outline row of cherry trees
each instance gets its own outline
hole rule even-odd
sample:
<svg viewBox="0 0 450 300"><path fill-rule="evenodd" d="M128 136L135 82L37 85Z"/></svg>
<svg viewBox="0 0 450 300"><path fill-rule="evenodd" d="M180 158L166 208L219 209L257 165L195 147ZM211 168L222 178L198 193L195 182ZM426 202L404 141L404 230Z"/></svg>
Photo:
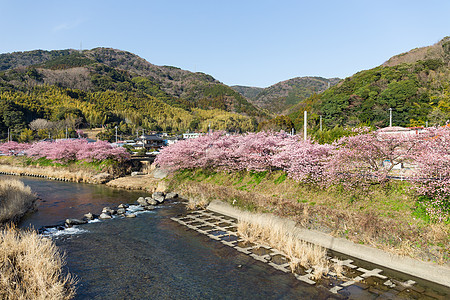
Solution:
<svg viewBox="0 0 450 300"><path fill-rule="evenodd" d="M130 156L126 149L118 147L113 147L110 143L103 141L98 141L90 144L86 139L77 139L71 140L67 140L58 140L53 142L45 141L38 142L31 144L25 143L9 142L0 144L0 152L5 155L23 155L35 159L44 158L52 160L59 163L67 163L71 161L82 160L89 162L110 159L122 162L130 159Z"/></svg>
<svg viewBox="0 0 450 300"><path fill-rule="evenodd" d="M285 133L263 132L228 136L221 133L215 133L194 139L185 140L164 148L158 156L156 162L162 167L175 170L201 168L218 169L230 171L246 170L251 171L283 170L293 179L300 182L322 185L340 184L349 189L365 189L372 185L384 184L393 179L393 167L407 163L413 172L407 176L418 196L422 200L428 212L433 218L441 220L448 218L450 191L450 128L430 129L420 134L392 134L380 132L370 132L365 128L355 129L355 135L342 138L333 144L322 145L310 140L303 141L301 136L290 136Z"/></svg>

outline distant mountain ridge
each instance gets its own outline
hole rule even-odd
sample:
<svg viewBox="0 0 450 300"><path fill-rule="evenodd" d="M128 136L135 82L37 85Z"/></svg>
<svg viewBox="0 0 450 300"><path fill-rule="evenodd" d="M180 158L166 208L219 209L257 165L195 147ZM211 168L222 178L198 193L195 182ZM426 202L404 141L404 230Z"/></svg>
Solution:
<svg viewBox="0 0 450 300"><path fill-rule="evenodd" d="M116 70L127 71L126 77L132 78L138 76L144 77L160 88L160 90L173 97L179 98L181 102L189 103L195 107L207 109L216 108L248 115L258 116L262 113L241 95L209 75L199 72L195 73L170 66L157 66L136 55L129 52L110 48L95 48L81 51L71 49L50 51L40 50L0 54L0 71L28 67L32 66L44 75L43 78L53 78L52 83L57 83L59 75L63 75L65 81L70 75L78 79L78 86L65 86L85 90L92 87L91 80L84 75L97 72L95 69L99 64L104 65ZM81 68L86 69L75 72L73 68ZM68 73L61 70L70 70ZM77 80L71 80L72 84Z"/></svg>
<svg viewBox="0 0 450 300"><path fill-rule="evenodd" d="M315 93L319 93L324 91L328 88L337 84L341 80L338 78L334 78L328 79L320 77L298 77L280 82L266 88L258 88L238 86L232 86L232 88L239 92L250 100L253 104L270 112L277 114L284 113L291 107L301 102Z"/></svg>
<svg viewBox="0 0 450 300"><path fill-rule="evenodd" d="M252 104L240 94L211 76L200 72L195 73L169 66L156 66L129 52L107 48L97 48L89 50L78 51L73 49L48 51L40 50L0 54L0 140L10 128L17 135L25 130L29 123L36 118L42 118L56 122L64 121L69 122L71 127L87 126L118 127L122 133L130 135L140 128L158 131L181 132L213 129L242 132L255 130L259 119L268 115Z"/></svg>

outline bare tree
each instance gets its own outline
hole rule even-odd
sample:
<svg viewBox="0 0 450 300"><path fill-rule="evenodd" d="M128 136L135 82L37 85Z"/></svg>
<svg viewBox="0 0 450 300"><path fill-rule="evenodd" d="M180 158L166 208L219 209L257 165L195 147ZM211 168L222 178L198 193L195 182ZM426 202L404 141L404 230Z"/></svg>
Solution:
<svg viewBox="0 0 450 300"><path fill-rule="evenodd" d="M49 129L53 126L52 122L49 121L45 119L36 119L29 123L29 125L30 129L34 130Z"/></svg>

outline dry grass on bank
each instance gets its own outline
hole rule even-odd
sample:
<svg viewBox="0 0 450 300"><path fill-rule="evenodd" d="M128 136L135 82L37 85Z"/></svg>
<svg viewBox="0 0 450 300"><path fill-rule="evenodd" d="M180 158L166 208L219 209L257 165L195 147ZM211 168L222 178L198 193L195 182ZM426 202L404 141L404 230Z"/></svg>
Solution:
<svg viewBox="0 0 450 300"><path fill-rule="evenodd" d="M0 299L70 299L74 297L75 293L75 280L69 275L62 275L63 259L52 241L39 235L35 232L31 231L20 231L13 227L6 227L0 231Z"/></svg>
<svg viewBox="0 0 450 300"><path fill-rule="evenodd" d="M202 198L208 201L215 199L227 202L243 209L256 212L269 212L278 216L290 218L303 228L319 230L333 236L347 239L356 243L369 245L399 255L405 255L426 261L431 261L448 265L450 261L450 224L438 224L428 223L412 215L414 207L414 200L407 197L400 182L398 187L391 188L388 194L382 190L376 190L370 195L351 195L333 188L319 189L299 184L275 172L262 178L248 173L208 173L200 171L191 171L177 174L171 178L168 184L169 189L192 198Z"/></svg>
<svg viewBox="0 0 450 300"><path fill-rule="evenodd" d="M29 211L34 209L35 202L37 198L35 194L34 195L29 187L24 185L22 181L9 179L0 180L0 224L10 221L14 222L18 221L21 217Z"/></svg>
<svg viewBox="0 0 450 300"><path fill-rule="evenodd" d="M39 167L29 166L25 167L8 165L0 165L0 172L12 173L20 175L31 175L47 177L52 178L64 179L73 182L96 183L96 176L102 175L101 174L78 170L78 171L69 170L63 169L59 169L52 167L47 166L45 167ZM98 178L99 180L102 178Z"/></svg>
<svg viewBox="0 0 450 300"><path fill-rule="evenodd" d="M183 186L183 196L188 199L188 201L186 205L188 209L192 210L199 209L205 209L211 201L212 199L207 197L206 194L202 193L201 189L199 189L199 186L195 185L185 185L187 186Z"/></svg>
<svg viewBox="0 0 450 300"><path fill-rule="evenodd" d="M238 221L238 233L246 240L253 243L266 244L286 254L289 259L292 273L302 267L306 269L313 268L312 274L314 279L318 279L327 274L332 268L339 276L342 271L342 266L337 264L331 264L326 258L327 253L325 248L307 243L301 240L292 233L292 228L280 219L267 215L242 213Z"/></svg>

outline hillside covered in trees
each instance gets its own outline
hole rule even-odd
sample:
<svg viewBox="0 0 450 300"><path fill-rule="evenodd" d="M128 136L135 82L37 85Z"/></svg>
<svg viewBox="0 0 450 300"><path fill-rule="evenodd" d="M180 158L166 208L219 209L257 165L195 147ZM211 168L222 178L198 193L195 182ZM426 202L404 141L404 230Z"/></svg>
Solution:
<svg viewBox="0 0 450 300"><path fill-rule="evenodd" d="M444 125L450 118L450 37L446 37L434 45L427 47L414 49L408 52L395 56L379 67L359 72L320 94L315 94L295 106L297 110L288 116L298 130L303 125L303 110L309 111L309 121L313 128L318 128L320 116L322 116L325 129L337 126L355 126L363 124L378 127L389 126L389 108L393 108L393 126L409 126Z"/></svg>
<svg viewBox="0 0 450 300"><path fill-rule="evenodd" d="M5 54L0 54L0 138L6 138L8 128L17 134L23 131L32 120L40 118L48 120L54 124L64 122L60 127L69 127L74 130L79 127L118 126L121 133L130 134L139 128L162 131L181 132L188 130L207 130L207 128L235 131L251 131L256 129L257 120L266 115L251 104L240 94L206 74L190 72L173 67L153 65L131 53L113 49L97 48L84 51L69 50L47 51L40 50Z"/></svg>
<svg viewBox="0 0 450 300"><path fill-rule="evenodd" d="M337 84L341 80L338 78L334 78L328 79L320 77L298 77L280 82L266 88L262 88L239 86L232 86L232 88L247 98L255 105L268 111L268 112L277 114L289 112L289 108L296 104L301 102L315 93L319 93L324 91L328 88Z"/></svg>

